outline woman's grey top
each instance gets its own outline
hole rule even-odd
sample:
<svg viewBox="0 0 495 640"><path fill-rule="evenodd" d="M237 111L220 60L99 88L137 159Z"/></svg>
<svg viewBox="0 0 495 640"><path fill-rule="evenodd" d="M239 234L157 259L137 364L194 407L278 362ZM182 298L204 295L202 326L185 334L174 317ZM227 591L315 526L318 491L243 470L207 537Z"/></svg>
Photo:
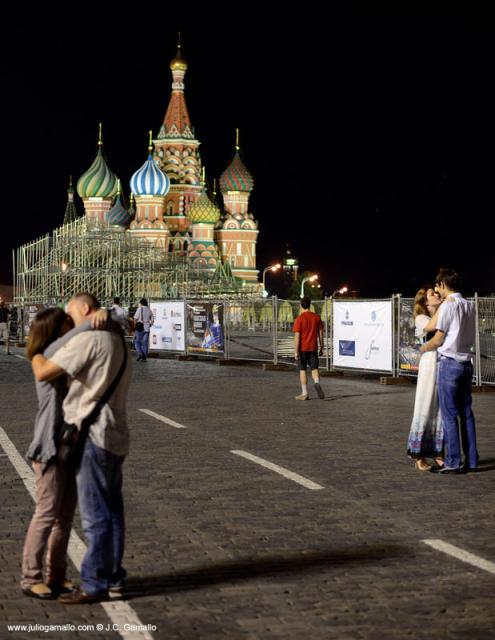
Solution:
<svg viewBox="0 0 495 640"><path fill-rule="evenodd" d="M34 436L26 454L27 459L45 463L49 462L57 454L55 439L57 431L63 421L62 404L67 392L67 376L62 375L53 380L45 382L35 381L39 406L34 425ZM91 321L87 322L73 329L47 347L43 354L48 359L75 335L83 331L91 329Z"/></svg>

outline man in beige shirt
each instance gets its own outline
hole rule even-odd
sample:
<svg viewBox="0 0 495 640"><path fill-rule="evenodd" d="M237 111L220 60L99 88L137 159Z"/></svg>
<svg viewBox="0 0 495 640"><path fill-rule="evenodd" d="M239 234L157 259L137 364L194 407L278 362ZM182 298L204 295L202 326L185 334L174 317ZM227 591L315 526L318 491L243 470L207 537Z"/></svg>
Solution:
<svg viewBox="0 0 495 640"><path fill-rule="evenodd" d="M126 416L126 400L131 368L127 365L116 389L89 429L77 475L78 496L82 526L89 545L81 566L81 590L70 594L63 595L58 599L65 604L77 604L97 602L107 599L109 589L118 590L126 574L122 566L122 559L124 547L124 517L122 491L122 466L129 449L129 437ZM105 392L117 376L122 366L125 346L121 335L108 331L87 331L74 336L48 360L41 355L35 355L31 363L37 380L50 380L67 373L71 378L71 384L63 404L64 420L80 428L84 420L90 415ZM77 327L93 316L100 304L91 294L81 293L73 297L69 302L67 310Z"/></svg>

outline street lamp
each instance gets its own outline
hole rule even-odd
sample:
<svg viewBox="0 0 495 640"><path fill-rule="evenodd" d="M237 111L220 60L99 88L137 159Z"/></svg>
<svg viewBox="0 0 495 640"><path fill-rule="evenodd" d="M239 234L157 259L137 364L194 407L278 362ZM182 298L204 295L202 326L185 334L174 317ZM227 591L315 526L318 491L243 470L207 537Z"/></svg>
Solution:
<svg viewBox="0 0 495 640"><path fill-rule="evenodd" d="M341 288L336 290L333 292L331 297L333 297L337 294L345 294L348 290L347 286L345 286Z"/></svg>
<svg viewBox="0 0 495 640"><path fill-rule="evenodd" d="M262 275L263 291L263 295L265 298L268 294L265 287L265 275L267 271L272 271L274 272L281 268L281 264L275 264L277 265L273 265L266 267L263 271Z"/></svg>
<svg viewBox="0 0 495 640"><path fill-rule="evenodd" d="M301 285L300 297L303 298L304 296L304 284L308 281L313 282L318 279L319 276L317 275L313 275L311 276L310 276L303 278Z"/></svg>

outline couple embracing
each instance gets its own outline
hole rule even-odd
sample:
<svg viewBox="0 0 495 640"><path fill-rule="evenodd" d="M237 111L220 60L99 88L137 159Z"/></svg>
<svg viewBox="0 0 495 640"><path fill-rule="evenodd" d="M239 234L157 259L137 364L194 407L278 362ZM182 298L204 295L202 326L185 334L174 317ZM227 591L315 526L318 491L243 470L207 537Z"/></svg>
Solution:
<svg viewBox="0 0 495 640"><path fill-rule="evenodd" d="M414 415L408 439L408 455L413 458L417 469L442 474L455 474L478 471L478 455L476 441L476 429L472 406L473 349L475 344L476 326L474 303L466 300L459 292L460 284L458 273L450 269L440 269L435 281L435 287L425 287L418 292L415 301L415 313L416 335L424 341L420 348L422 355L419 366ZM433 458L435 464L430 466L426 461L427 456ZM465 460L461 460L461 442Z"/></svg>
<svg viewBox="0 0 495 640"><path fill-rule="evenodd" d="M38 313L30 329L27 351L36 381L39 409L35 420L34 437L27 453L35 474L37 505L27 533L23 551L21 587L26 596L44 599L58 597L63 604L82 604L105 600L111 590L120 590L125 574L122 563L124 544L124 516L122 492L122 464L130 446L126 417L126 401L130 372L125 341L119 325L108 320L108 312L101 310L97 299L89 293L79 293L68 302L67 313L58 308L46 309ZM77 498L79 505L82 525L88 546L81 568L81 586L78 590L67 578L67 549ZM64 462L58 453L61 429L67 424L79 432L79 457ZM46 560L43 577L43 561L46 552Z"/></svg>

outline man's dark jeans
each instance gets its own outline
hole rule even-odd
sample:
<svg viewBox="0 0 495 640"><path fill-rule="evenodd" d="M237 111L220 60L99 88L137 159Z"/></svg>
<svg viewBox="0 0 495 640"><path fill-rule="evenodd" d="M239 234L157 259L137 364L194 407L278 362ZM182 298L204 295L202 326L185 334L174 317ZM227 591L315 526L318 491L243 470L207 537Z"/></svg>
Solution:
<svg viewBox="0 0 495 640"><path fill-rule="evenodd" d="M88 547L81 566L81 588L90 595L107 593L109 586L120 582L125 576L125 571L121 566L124 547L124 514L122 492L122 466L124 457L115 455L93 444L88 438L85 444L80 467L77 476L77 485L81 520Z"/></svg>
<svg viewBox="0 0 495 640"><path fill-rule="evenodd" d="M471 468L476 468L478 463L475 421L472 409L472 399L471 392L473 371L472 362L458 362L452 358L441 357L438 368L438 390L440 407L443 423L446 449L445 466L449 468L459 468L461 464L461 456L458 418L459 418L462 443L466 464Z"/></svg>

